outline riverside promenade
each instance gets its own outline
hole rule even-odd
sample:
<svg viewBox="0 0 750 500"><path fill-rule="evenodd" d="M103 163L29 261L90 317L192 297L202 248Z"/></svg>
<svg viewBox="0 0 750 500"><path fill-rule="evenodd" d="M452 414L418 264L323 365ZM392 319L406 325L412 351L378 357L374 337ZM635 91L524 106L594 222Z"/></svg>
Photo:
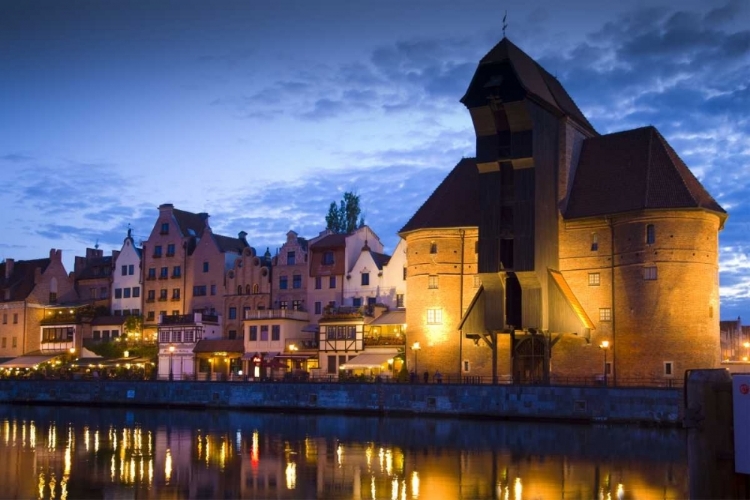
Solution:
<svg viewBox="0 0 750 500"><path fill-rule="evenodd" d="M35 404L58 404L198 408L288 412L322 412L360 414L462 417L495 419L614 423L681 426L683 414L683 393L681 389L666 388L488 385L334 383L224 382L92 380L0 380L0 403Z"/></svg>

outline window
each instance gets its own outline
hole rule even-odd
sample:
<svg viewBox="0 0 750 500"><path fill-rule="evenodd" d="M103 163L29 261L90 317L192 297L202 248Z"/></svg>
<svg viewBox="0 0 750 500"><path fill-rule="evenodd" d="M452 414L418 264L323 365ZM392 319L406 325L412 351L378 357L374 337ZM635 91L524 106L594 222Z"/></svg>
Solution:
<svg viewBox="0 0 750 500"><path fill-rule="evenodd" d="M367 300L367 305L370 306L374 306L376 303L376 297L368 297Z"/></svg>
<svg viewBox="0 0 750 500"><path fill-rule="evenodd" d="M174 290L173 288L172 299L173 300L178 300L180 299L180 295L181 293L179 288L175 288Z"/></svg>
<svg viewBox="0 0 750 500"><path fill-rule="evenodd" d="M250 306L247 306L243 307L243 318L245 319L249 319L251 312L251 308Z"/></svg>
<svg viewBox="0 0 750 500"><path fill-rule="evenodd" d="M396 307L399 308L403 308L404 306L404 294L396 294Z"/></svg>
<svg viewBox="0 0 750 500"><path fill-rule="evenodd" d="M293 275L293 287L294 289L298 289L302 287L302 276L300 275Z"/></svg>
<svg viewBox="0 0 750 500"><path fill-rule="evenodd" d="M322 303L320 302L315 302L314 305L314 314L316 314L318 315L322 313Z"/></svg>
<svg viewBox="0 0 750 500"><path fill-rule="evenodd" d="M253 286L252 292L253 294L257 294L260 293L259 290L259 284L255 283Z"/></svg>
<svg viewBox="0 0 750 500"><path fill-rule="evenodd" d="M121 299L122 297L122 289L120 288L116 288L115 291L115 298L117 299Z"/></svg>
<svg viewBox="0 0 750 500"><path fill-rule="evenodd" d="M599 286L600 284L600 273L589 273L588 276L588 285L591 286Z"/></svg>
<svg viewBox="0 0 750 500"><path fill-rule="evenodd" d="M168 276L168 267L161 267L160 270L160 274L159 278L162 279L166 279Z"/></svg>
<svg viewBox="0 0 750 500"><path fill-rule="evenodd" d="M260 330L260 340L263 341L268 341L268 337L269 329L268 325L261 325Z"/></svg>
<svg viewBox="0 0 750 500"><path fill-rule="evenodd" d="M128 275L134 275L134 265L132 264L130 265L128 265Z"/></svg>
<svg viewBox="0 0 750 500"><path fill-rule="evenodd" d="M140 296L140 287L133 287L132 292L132 296L135 298L139 298Z"/></svg>
<svg viewBox="0 0 750 500"><path fill-rule="evenodd" d="M283 290L288 288L288 277L286 276L280 276L279 279L279 288Z"/></svg>
<svg viewBox="0 0 750 500"><path fill-rule="evenodd" d="M130 298L131 294L131 289L129 288L124 288L123 291L123 298Z"/></svg>
<svg viewBox="0 0 750 500"><path fill-rule="evenodd" d="M155 317L155 312L153 311L148 311L147 314L147 321L154 321Z"/></svg>
<svg viewBox="0 0 750 500"><path fill-rule="evenodd" d="M249 331L248 333L250 342L251 341L257 341L257 326L249 326Z"/></svg>
<svg viewBox="0 0 750 500"><path fill-rule="evenodd" d="M473 287L475 288L479 288L482 284L481 279L479 275L475 275L473 278Z"/></svg>
<svg viewBox="0 0 750 500"><path fill-rule="evenodd" d="M646 244L650 245L655 243L655 226L652 224L648 224L646 227Z"/></svg>
<svg viewBox="0 0 750 500"><path fill-rule="evenodd" d="M6 344L7 340L4 336L2 339L2 345L1 343L2 348L6 348Z"/></svg>
<svg viewBox="0 0 750 500"><path fill-rule="evenodd" d="M362 273L361 276L361 285L364 286L369 286L369 273Z"/></svg>
<svg viewBox="0 0 750 500"><path fill-rule="evenodd" d="M173 269L172 277L174 278L178 278L181 277L181 266L174 266Z"/></svg>
<svg viewBox="0 0 750 500"><path fill-rule="evenodd" d="M322 289L322 278L318 276L318 277L315 278L315 289Z"/></svg>
<svg viewBox="0 0 750 500"><path fill-rule="evenodd" d="M16 348L17 346L17 337L13 336L15 337L12 337L12 348Z"/></svg>
<svg viewBox="0 0 750 500"><path fill-rule="evenodd" d="M13 316L13 324L17 324L18 322L18 313L14 313Z"/></svg>
<svg viewBox="0 0 750 500"><path fill-rule="evenodd" d="M466 373L470 371L470 364L469 360L464 360L463 363L463 372L467 372Z"/></svg>
<svg viewBox="0 0 750 500"><path fill-rule="evenodd" d="M329 279L329 288L333 289L336 288L336 278L335 276L331 276Z"/></svg>
<svg viewBox="0 0 750 500"><path fill-rule="evenodd" d="M427 309L427 324L442 324L442 310L438 308L434 308L430 309Z"/></svg>
<svg viewBox="0 0 750 500"><path fill-rule="evenodd" d="M120 316L122 315L122 311L118 309L115 309L114 312L114 316Z"/></svg>
<svg viewBox="0 0 750 500"><path fill-rule="evenodd" d="M162 246L160 245L158 245L154 247L154 257L158 258L162 256Z"/></svg>
<svg viewBox="0 0 750 500"><path fill-rule="evenodd" d="M209 270L209 262L205 261L204 260L202 268L204 273L208 272Z"/></svg>
<svg viewBox="0 0 750 500"><path fill-rule="evenodd" d="M204 285L200 285L198 286L194 286L193 295L196 296L205 296L206 294L206 286Z"/></svg>
<svg viewBox="0 0 750 500"><path fill-rule="evenodd" d="M163 301L167 300L167 296L168 290L166 289L161 289L160 292L160 296L159 300L162 301Z"/></svg>
<svg viewBox="0 0 750 500"><path fill-rule="evenodd" d="M7 313L4 313L3 316L3 324L7 324L8 317Z"/></svg>
<svg viewBox="0 0 750 500"><path fill-rule="evenodd" d="M592 233L591 236L591 251L598 251L598 234L596 233Z"/></svg>
<svg viewBox="0 0 750 500"><path fill-rule="evenodd" d="M608 376L612 374L612 364L609 360L605 365L605 372Z"/></svg>
<svg viewBox="0 0 750 500"><path fill-rule="evenodd" d="M160 234L164 235L169 234L169 223L162 223L161 226Z"/></svg>
<svg viewBox="0 0 750 500"><path fill-rule="evenodd" d="M334 263L334 255L333 251L325 251L323 255L322 265L333 265Z"/></svg>
<svg viewBox="0 0 750 500"><path fill-rule="evenodd" d="M643 274L644 280L656 280L657 278L657 270L656 266L649 266L643 268Z"/></svg>
<svg viewBox="0 0 750 500"><path fill-rule="evenodd" d="M134 316L139 316L140 314L140 309L132 309L131 314Z"/></svg>
<svg viewBox="0 0 750 500"><path fill-rule="evenodd" d="M155 299L155 290L148 290L147 293L147 301L154 301Z"/></svg>
<svg viewBox="0 0 750 500"><path fill-rule="evenodd" d="M674 374L673 362L669 361L665 361L667 362L664 362L664 376L669 377L673 376Z"/></svg>
<svg viewBox="0 0 750 500"><path fill-rule="evenodd" d="M353 306L356 307L360 307L362 304L362 298L356 297L354 298L353 299Z"/></svg>
<svg viewBox="0 0 750 500"><path fill-rule="evenodd" d="M402 279L405 281L407 278L407 268L405 267L403 267Z"/></svg>
<svg viewBox="0 0 750 500"><path fill-rule="evenodd" d="M436 275L430 275L428 278L428 288L431 289L438 289L438 276Z"/></svg>
<svg viewBox="0 0 750 500"><path fill-rule="evenodd" d="M215 283L210 286L210 295L215 296L217 291Z"/></svg>
<svg viewBox="0 0 750 500"><path fill-rule="evenodd" d="M167 256L170 257L175 255L175 244L168 244L167 247Z"/></svg>
<svg viewBox="0 0 750 500"><path fill-rule="evenodd" d="M272 325L271 338L272 341L279 341L280 339L280 325Z"/></svg>
<svg viewBox="0 0 750 500"><path fill-rule="evenodd" d="M437 243L433 242L431 242L430 247L430 254L437 254Z"/></svg>
<svg viewBox="0 0 750 500"><path fill-rule="evenodd" d="M611 308L600 308L599 311L599 320L602 321L611 321L612 317L612 313Z"/></svg>
<svg viewBox="0 0 750 500"><path fill-rule="evenodd" d="M154 268L149 268L148 271L148 279L152 279L152 280L156 278L156 269Z"/></svg>
<svg viewBox="0 0 750 500"><path fill-rule="evenodd" d="M295 263L295 252L293 251L288 251L287 254L287 265L294 265Z"/></svg>
<svg viewBox="0 0 750 500"><path fill-rule="evenodd" d="M288 307L288 302L286 301L280 301L279 304L279 308L282 310L286 310Z"/></svg>
<svg viewBox="0 0 750 500"><path fill-rule="evenodd" d="M50 292L49 295L49 302L52 303L52 304L57 302L57 293L55 292Z"/></svg>
<svg viewBox="0 0 750 500"><path fill-rule="evenodd" d="M122 276L126 276L127 274L127 269L128 269L127 265L122 265L121 268L121 274Z"/></svg>
<svg viewBox="0 0 750 500"><path fill-rule="evenodd" d="M228 339L233 340L235 340L237 336L237 331L235 330L229 330L228 333Z"/></svg>
<svg viewBox="0 0 750 500"><path fill-rule="evenodd" d="M297 311L302 310L302 300L293 300L292 303L292 309Z"/></svg>
<svg viewBox="0 0 750 500"><path fill-rule="evenodd" d="M100 292L99 294L101 299L107 298L107 287L100 287Z"/></svg>
<svg viewBox="0 0 750 500"><path fill-rule="evenodd" d="M228 316L230 320L233 320L237 318L237 308L235 307L230 307L228 312Z"/></svg>

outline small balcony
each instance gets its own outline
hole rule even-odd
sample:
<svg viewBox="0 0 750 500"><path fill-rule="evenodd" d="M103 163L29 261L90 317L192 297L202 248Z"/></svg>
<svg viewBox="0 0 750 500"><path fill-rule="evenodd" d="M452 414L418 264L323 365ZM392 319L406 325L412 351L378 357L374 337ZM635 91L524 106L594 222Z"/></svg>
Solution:
<svg viewBox="0 0 750 500"><path fill-rule="evenodd" d="M244 318L246 320L284 319L289 319L307 321L309 317L307 312L290 309L265 309L263 310L245 311Z"/></svg>

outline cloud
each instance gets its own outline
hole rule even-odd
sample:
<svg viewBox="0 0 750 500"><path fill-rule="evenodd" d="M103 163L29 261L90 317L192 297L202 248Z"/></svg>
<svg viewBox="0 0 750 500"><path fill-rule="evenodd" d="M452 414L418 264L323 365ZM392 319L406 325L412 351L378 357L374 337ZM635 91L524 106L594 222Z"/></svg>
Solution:
<svg viewBox="0 0 750 500"><path fill-rule="evenodd" d="M34 158L26 155L13 153L0 156L0 160L5 161L16 163L32 161Z"/></svg>

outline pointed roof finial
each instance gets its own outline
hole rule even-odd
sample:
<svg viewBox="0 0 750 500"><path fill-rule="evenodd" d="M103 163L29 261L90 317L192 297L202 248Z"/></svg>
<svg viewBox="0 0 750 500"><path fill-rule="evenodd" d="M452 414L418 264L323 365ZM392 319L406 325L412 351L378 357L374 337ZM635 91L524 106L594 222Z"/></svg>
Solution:
<svg viewBox="0 0 750 500"><path fill-rule="evenodd" d="M502 26L503 34L503 38L507 37L506 36L507 22L506 23L507 17L507 11L506 9L502 20L503 24Z"/></svg>
<svg viewBox="0 0 750 500"><path fill-rule="evenodd" d="M94 248L97 249L99 248L98 237L95 243Z"/></svg>

